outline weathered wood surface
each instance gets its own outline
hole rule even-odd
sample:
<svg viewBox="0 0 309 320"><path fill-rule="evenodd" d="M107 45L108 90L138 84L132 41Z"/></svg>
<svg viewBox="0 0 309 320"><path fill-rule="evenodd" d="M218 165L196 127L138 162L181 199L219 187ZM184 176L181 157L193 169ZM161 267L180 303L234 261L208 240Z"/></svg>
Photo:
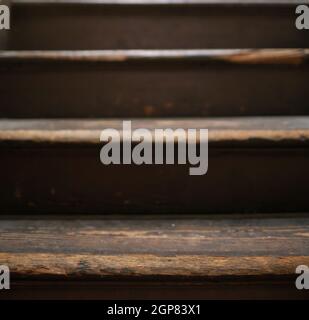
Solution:
<svg viewBox="0 0 309 320"><path fill-rule="evenodd" d="M105 218L87 215L79 216L72 220L72 216L51 216L3 217L0 221L0 264L8 264L12 270L11 289L0 292L0 299L47 299L51 298L64 299L146 299L196 298L261 299L277 298L284 299L308 299L308 291L295 289L295 269L298 264L308 264L309 250L309 219L307 214L273 215L244 215L222 216L209 215L195 216L110 216Z"/></svg>
<svg viewBox="0 0 309 320"><path fill-rule="evenodd" d="M144 254L127 255L123 254L119 256L109 255L70 254L30 253L0 253L0 259L1 263L12 267L12 273L24 277L46 277L50 276L65 277L89 277L93 276L100 277L186 277L216 277L223 276L230 277L241 276L245 277L256 276L275 276L279 277L294 276L297 265L309 265L309 256L285 257L213 257L192 255L163 257L158 255Z"/></svg>
<svg viewBox="0 0 309 320"><path fill-rule="evenodd" d="M307 106L308 96L307 83L309 67L307 49L295 50L229 50L150 51L66 52L0 52L0 86L1 104L0 117L26 118L131 117L167 117L238 116L279 115L308 115L309 110Z"/></svg>
<svg viewBox="0 0 309 320"><path fill-rule="evenodd" d="M211 63L244 64L255 64L259 65L268 64L282 64L301 65L309 62L309 49L301 48L296 49L217 49L181 50L87 50L65 51L4 51L0 53L0 61L11 62L22 62L31 61L36 62L51 61L66 62L64 61L89 62L118 62L137 61L141 62L146 61L166 61L171 62L176 61L183 62L198 61Z"/></svg>
<svg viewBox="0 0 309 320"><path fill-rule="evenodd" d="M257 147L270 146L279 148L291 146L297 146L304 147L309 145L309 117L247 117L235 118L190 119L132 119L132 130L139 128L149 129L154 136L154 130L160 128L164 129L169 128L173 129L182 128L185 130L191 129L209 129L208 141L210 145L227 147L236 146L240 147L253 146ZM122 120L106 120L98 119L94 120L70 119L66 120L60 119L47 119L34 120L4 119L0 121L0 146L20 146L41 144L45 145L74 144L82 144L97 145L101 144L100 139L101 131L110 128L120 130L123 141L124 140L130 139L130 134L122 131ZM199 141L199 135L196 140Z"/></svg>
<svg viewBox="0 0 309 320"><path fill-rule="evenodd" d="M26 277L28 281L32 278L44 279L51 277L67 279L73 278L141 278L145 277L194 278L207 279L232 277L237 278L274 278L278 280L295 276L295 268L301 264L309 265L309 215L283 215L258 216L200 216L152 217L138 216L130 218L126 217L111 217L106 219L90 216L62 219L51 217L41 219L37 217L0 220L0 263L9 265L13 274L13 279Z"/></svg>
<svg viewBox="0 0 309 320"><path fill-rule="evenodd" d="M300 1L227 1L153 1L149 3L145 1L89 1L86 6L84 1L15 1L12 10L14 27L10 35L9 48L19 50L24 49L28 50L83 49L141 49L238 48L263 48L308 47L308 37L305 31L300 31L295 28L295 7Z"/></svg>
<svg viewBox="0 0 309 320"><path fill-rule="evenodd" d="M100 161L100 151L103 144L99 143L100 130L110 127L118 128L120 121L64 121L25 121L1 120L0 125L0 164L2 169L1 176L1 208L9 213L19 212L52 213L167 213L273 212L309 211L309 201L307 187L309 176L308 122L308 118L278 117L280 118L241 119L191 120L185 121L177 120L133 121L133 125L143 128L210 128L209 170L205 176L189 176L189 165L103 165Z"/></svg>
<svg viewBox="0 0 309 320"><path fill-rule="evenodd" d="M89 5L96 4L112 4L119 5L127 4L129 5L142 4L149 5L147 4L158 5L163 5L161 4L169 5L176 4L174 5L183 4L202 4L227 5L255 5L259 4L266 5L285 5L300 4L304 4L304 0L10 0L15 4L47 4L51 3L68 4L85 4Z"/></svg>

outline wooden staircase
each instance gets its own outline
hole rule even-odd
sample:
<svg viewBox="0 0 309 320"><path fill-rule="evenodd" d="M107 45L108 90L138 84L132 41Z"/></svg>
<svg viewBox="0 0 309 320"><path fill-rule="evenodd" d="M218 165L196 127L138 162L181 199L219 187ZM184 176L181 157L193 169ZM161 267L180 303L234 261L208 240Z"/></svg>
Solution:
<svg viewBox="0 0 309 320"><path fill-rule="evenodd" d="M309 201L308 192L309 170L309 97L308 93L309 59L309 31L295 29L295 10L298 0L148 0L14 0L11 4L11 30L0 33L0 163L1 170L0 263L9 265L12 275L11 290L1 290L0 298L122 299L189 298L253 298L308 299L308 292L295 288L295 270L298 265L309 265ZM107 128L121 128L123 119L132 119L135 128L204 128L209 129L209 170L205 176L188 175L189 165L122 165L104 166L100 161L100 132Z"/></svg>

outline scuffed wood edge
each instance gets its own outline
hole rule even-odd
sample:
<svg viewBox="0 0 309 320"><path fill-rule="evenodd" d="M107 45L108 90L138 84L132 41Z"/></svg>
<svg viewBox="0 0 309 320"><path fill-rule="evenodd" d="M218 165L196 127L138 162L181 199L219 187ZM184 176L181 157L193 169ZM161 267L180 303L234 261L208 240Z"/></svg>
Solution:
<svg viewBox="0 0 309 320"><path fill-rule="evenodd" d="M261 276L265 277L274 276L282 276L295 275L295 270L298 265L309 265L309 256L271 257L260 256L250 257L212 257L197 255L169 256L149 255L120 255L116 256L110 255L66 254L26 253L0 253L0 264L8 265L12 273L16 277L41 277L43 278L55 276L64 278L111 277L158 277L162 276L177 277L200 277L204 278L227 277Z"/></svg>
<svg viewBox="0 0 309 320"><path fill-rule="evenodd" d="M12 0L13 4L38 4L42 5L47 4L85 4L118 5L243 5L288 5L303 4L305 0Z"/></svg>
<svg viewBox="0 0 309 320"><path fill-rule="evenodd" d="M0 51L0 62L52 62L56 63L65 62L86 62L90 63L109 62L128 62L159 61L182 62L198 61L212 63L241 64L256 64L260 65L269 64L286 64L297 65L309 62L309 49L216 49L210 49L208 50L121 50L65 51Z"/></svg>
<svg viewBox="0 0 309 320"><path fill-rule="evenodd" d="M51 144L87 144L92 145L101 144L100 139L101 130L4 130L0 132L0 145L6 145L40 144L44 143ZM231 142L240 144L254 142L257 144L270 143L275 143L278 145L286 143L293 143L299 145L308 145L309 141L309 129L297 130L217 130L209 129L209 142L214 144L219 143L225 143L229 144ZM124 131L122 141L130 139L128 134ZM196 143L202 142L198 134ZM148 141L145 137L144 141L151 143L153 140Z"/></svg>

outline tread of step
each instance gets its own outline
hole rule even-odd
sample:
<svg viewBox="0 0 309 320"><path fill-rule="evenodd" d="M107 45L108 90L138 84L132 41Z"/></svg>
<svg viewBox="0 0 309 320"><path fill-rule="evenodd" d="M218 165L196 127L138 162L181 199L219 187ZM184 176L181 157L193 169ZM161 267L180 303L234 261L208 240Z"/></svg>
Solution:
<svg viewBox="0 0 309 320"><path fill-rule="evenodd" d="M250 287L250 283L264 282L280 288L281 282L285 282L297 297L301 297L305 293L295 289L295 270L298 265L309 265L309 219L307 214L291 214L289 215L244 215L222 216L209 215L197 216L134 216L128 217L111 216L104 219L96 216L82 215L73 220L69 217L41 216L11 217L2 217L0 225L0 264L10 265L13 282L24 281L32 284L28 287L33 291L36 285L34 281L45 281L51 279L50 288L58 288L54 280L101 281L101 290L104 290L104 281L117 279L116 284L125 281L138 281L141 285L144 280L168 282L161 284L166 291L166 286L173 281L207 284L203 295L207 295L207 290L214 292L213 286L228 285L229 282L247 283ZM237 297L237 289L233 293Z"/></svg>
<svg viewBox="0 0 309 320"><path fill-rule="evenodd" d="M281 148L284 147L305 147L309 145L309 117L281 117L251 117L213 118L209 119L195 118L178 119L174 118L166 119L131 119L132 123L132 130L139 128L144 128L149 130L153 133L155 129L164 129L169 128L173 129L182 128L185 130L192 129L209 129L209 145L228 147L262 147L269 146ZM0 119L0 146L21 146L29 144L33 145L42 144L52 145L71 144L79 144L100 145L100 134L102 130L112 128L119 130L121 133L121 139L124 140L128 138L130 134L122 131L123 120L115 119Z"/></svg>
<svg viewBox="0 0 309 320"><path fill-rule="evenodd" d="M102 117L177 117L286 115L308 115L309 111L306 102L308 98L306 82L308 78L309 66L308 61L309 49L228 50L130 50L98 51L4 51L0 52L0 75L1 117L16 118L55 118Z"/></svg>
<svg viewBox="0 0 309 320"><path fill-rule="evenodd" d="M295 28L295 7L304 1L267 0L231 1L194 1L105 1L97 0L84 1L80 0L48 1L13 1L12 10L12 28L10 32L7 49L48 49L52 50L59 49L134 49L141 48L145 49L208 48L221 48L308 47L308 38L305 32L301 32Z"/></svg>
<svg viewBox="0 0 309 320"><path fill-rule="evenodd" d="M196 49L182 50L184 49L170 50L72 50L59 50L55 51L45 50L27 50L11 51L13 50L2 51L0 57L1 62L25 62L29 61L36 62L63 62L67 61L88 62L115 62L122 63L130 61L165 61L172 62L174 61L189 62L195 61L212 63L242 64L247 65L255 64L260 65L268 64L275 65L300 65L307 64L309 60L309 49L303 48L297 48L295 49Z"/></svg>
<svg viewBox="0 0 309 320"><path fill-rule="evenodd" d="M103 165L100 161L100 152L103 145L99 139L101 130L109 128L121 128L122 124L121 120L0 120L0 166L7 169L2 175L2 205L8 212L56 213L81 213L85 212L105 214L114 213L164 213L261 212L303 212L309 210L309 201L307 187L309 176L308 158L309 154L309 117L254 117L253 118L203 119L135 120L132 124L133 128L199 128L209 129L209 170L205 176L189 176L190 164L180 165Z"/></svg>
<svg viewBox="0 0 309 320"><path fill-rule="evenodd" d="M167 5L174 4L210 4L231 5L229 4L238 5L252 5L265 4L271 5L302 4L305 2L302 0L10 0L15 4L47 4L51 3L56 4L80 4L82 3L86 5L97 4L110 4L121 5L126 4L130 5L143 4L161 5L163 4Z"/></svg>

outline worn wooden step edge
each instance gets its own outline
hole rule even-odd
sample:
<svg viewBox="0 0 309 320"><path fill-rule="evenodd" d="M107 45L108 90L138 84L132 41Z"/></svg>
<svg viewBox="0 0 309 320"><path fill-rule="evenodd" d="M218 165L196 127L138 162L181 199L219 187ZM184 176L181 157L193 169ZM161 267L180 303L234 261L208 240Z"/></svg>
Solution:
<svg viewBox="0 0 309 320"><path fill-rule="evenodd" d="M106 219L81 217L73 220L63 220L56 217L47 219L31 218L1 220L0 229L0 264L9 265L14 278L63 278L67 279L114 278L158 278L162 277L177 278L203 278L203 279L256 277L261 278L282 278L294 276L297 265L309 265L309 215L294 215L294 217L274 216L254 216L210 218L206 216L197 216L193 219L182 219L181 215L167 221L164 217L131 219L127 217L123 219L115 218Z"/></svg>
<svg viewBox="0 0 309 320"><path fill-rule="evenodd" d="M212 63L245 64L301 64L308 63L309 59L309 49L303 48L297 49L218 49L196 50L88 50L76 50L68 51L64 50L46 51L0 51L0 63L17 62L25 62L29 61L38 62L42 61L47 62L91 62L95 63L102 62L159 61L177 61L183 63L193 61L198 61Z"/></svg>
<svg viewBox="0 0 309 320"><path fill-rule="evenodd" d="M305 0L12 0L12 3L17 5L24 4L38 4L42 5L47 4L69 4L102 5L243 5L288 5L305 4Z"/></svg>
<svg viewBox="0 0 309 320"><path fill-rule="evenodd" d="M233 118L219 118L207 119L203 118L171 119L136 119L131 121L132 129L141 128L150 129L153 138L155 129L164 129L169 128L173 129L182 128L185 130L192 129L208 129L209 133L208 137L211 144L228 146L232 144L248 146L269 145L281 147L290 145L295 146L307 146L309 143L309 117L255 117ZM122 140L130 139L130 132L123 131L123 121L119 119L107 120L84 120L80 119L74 120L53 119L29 120L17 120L0 119L0 146L10 146L30 144L34 145L39 144L63 144L67 145L72 144L100 144L100 135L102 130L107 129L116 129L120 131Z"/></svg>
<svg viewBox="0 0 309 320"><path fill-rule="evenodd" d="M26 254L18 253L0 253L0 262L11 267L13 278L23 278L27 277L44 278L55 277L60 278L113 278L117 277L130 278L145 278L149 277L154 278L168 277L183 278L189 278L196 277L206 279L206 278L247 277L254 277L265 278L274 277L278 278L295 277L295 270L298 265L309 265L309 256L275 257L266 257L262 256L254 257L213 257L190 255L185 256L163 257L159 257L156 255L122 255L118 256L110 255L68 254L58 254L30 253Z"/></svg>

